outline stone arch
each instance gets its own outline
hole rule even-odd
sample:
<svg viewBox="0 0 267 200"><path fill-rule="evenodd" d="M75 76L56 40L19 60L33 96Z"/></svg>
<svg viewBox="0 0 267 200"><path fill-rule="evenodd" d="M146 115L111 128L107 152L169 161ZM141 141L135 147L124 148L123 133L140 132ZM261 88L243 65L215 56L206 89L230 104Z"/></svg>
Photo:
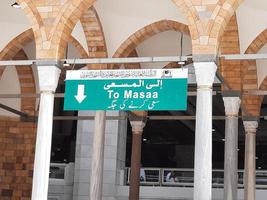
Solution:
<svg viewBox="0 0 267 200"><path fill-rule="evenodd" d="M266 29L263 31L254 39L246 50L245 52L246 54L250 54L257 53L267 42L267 29Z"/></svg>
<svg viewBox="0 0 267 200"><path fill-rule="evenodd" d="M8 43L5 47L0 53L0 60L11 60L22 48L24 46L28 43L34 40L34 37L32 29L29 29L20 34ZM86 51L78 41L72 36L71 36L69 40L69 42L73 44L77 49L82 59L83 58L88 58L88 55Z"/></svg>
<svg viewBox="0 0 267 200"><path fill-rule="evenodd" d="M210 37L212 38L216 38L220 39L220 38L223 34L226 27L231 18L235 13L236 10L243 0L225 0L221 1L218 1L217 4L216 8L213 11L212 16L215 16L213 25L211 29Z"/></svg>
<svg viewBox="0 0 267 200"><path fill-rule="evenodd" d="M88 55L89 58L103 58L108 57L107 49L106 45L105 38L101 22L97 13L97 12L93 6L92 6L84 13L80 20L84 31L87 43L88 49L89 54Z"/></svg>
<svg viewBox="0 0 267 200"><path fill-rule="evenodd" d="M220 43L220 47L219 47L221 54L240 54L239 34L238 29L237 19L235 13L231 18L226 27L223 35L221 38ZM241 76L241 61L237 60L228 60L220 59L220 62L219 69L222 75L227 82L231 90L240 90L242 89L241 82L242 81ZM225 89L222 85L222 89L224 90Z"/></svg>
<svg viewBox="0 0 267 200"><path fill-rule="evenodd" d="M254 89L258 89L257 70L256 60L248 60L242 62L243 67L242 71L243 83L243 89L246 90ZM243 104L247 107L247 109L251 115L255 116L259 116L260 114L260 110L263 99L263 97L261 96L244 96L243 100ZM247 49L246 48L245 54L256 54L267 42L267 29L266 29L260 33L251 43ZM267 81L265 77L265 79L261 84L259 88L262 89L267 89L266 86Z"/></svg>
<svg viewBox="0 0 267 200"><path fill-rule="evenodd" d="M188 21L188 25L190 32L192 40L192 50L194 54L216 54L218 50L218 46L219 44L220 38L223 34L226 26L231 17L234 13L237 8L242 1L243 0L221 0L213 3L200 1L172 0L181 10ZM197 11L197 7L201 7L201 13Z"/></svg>
<svg viewBox="0 0 267 200"><path fill-rule="evenodd" d="M161 32L172 30L175 31L179 31L184 33L190 35L189 30L187 25L175 21L169 20L161 20L148 25L137 31L129 37L122 43L113 56L114 57L128 57L129 54L140 44L147 39Z"/></svg>
<svg viewBox="0 0 267 200"><path fill-rule="evenodd" d="M8 43L5 47L0 53L0 60L12 60L16 55L22 48L24 46L28 43L32 41L33 41L34 37L32 29L29 29L20 34ZM70 44L71 43L75 46L79 53L82 59L83 58L88 58L88 55L86 51L78 41L72 36L71 36L69 40ZM1 66L0 69L0 79L4 71L5 67Z"/></svg>
<svg viewBox="0 0 267 200"><path fill-rule="evenodd" d="M250 60L248 61L244 61L243 64L243 72L242 70L243 75L244 83L250 83L248 84L244 84L244 89L257 89L258 85L257 78L257 70L256 61L254 60ZM245 52L245 54L256 54L267 42L267 29L266 29L260 33L251 43L248 47Z"/></svg>
<svg viewBox="0 0 267 200"><path fill-rule="evenodd" d="M32 0L20 0L19 3L21 3L23 9L30 20L32 24L33 29L36 42L36 52L38 58L52 58L54 59L63 58L65 53L64 49L66 48L69 39L72 31L74 27L85 11L93 4L95 0L66 0L63 5L59 2L49 2L43 6L44 2L40 1L36 2ZM43 14L51 14L51 17L47 17L48 15ZM40 7L40 9L37 8Z"/></svg>
<svg viewBox="0 0 267 200"><path fill-rule="evenodd" d="M28 43L32 41L33 41L34 37L32 29L28 29L17 36L8 43L0 53L0 60L11 60L22 48L24 46Z"/></svg>
<svg viewBox="0 0 267 200"><path fill-rule="evenodd" d="M32 68L31 66L16 66L16 69L19 80L20 86L21 94L34 93L36 92L35 82L33 73ZM35 111L36 99L33 97L22 97L21 100L21 111L26 113L30 115L35 115ZM13 58L15 60L27 60L28 58L25 52L21 49Z"/></svg>
<svg viewBox="0 0 267 200"><path fill-rule="evenodd" d="M69 38L73 29L76 24L80 19L85 11L92 6L95 1L96 0L71 0L68 6L64 7L62 13L56 18L55 22L56 24L51 31L53 35L52 35L51 39L52 43L53 44L57 46L56 53L57 53L55 57L58 58L62 58L64 54L64 50L68 42L68 38ZM59 37L57 36L60 35Z"/></svg>
<svg viewBox="0 0 267 200"><path fill-rule="evenodd" d="M87 43L88 53L88 57L91 58L104 58L108 57L107 49L106 44L105 38L101 22L96 10L93 6L92 6L84 13L80 20L84 31ZM99 64L89 64L88 63L87 68L92 69L100 69L107 68L107 65Z"/></svg>
<svg viewBox="0 0 267 200"><path fill-rule="evenodd" d="M166 31L170 31L170 30L182 32L186 34L190 35L189 30L187 25L175 21L169 20L161 20L148 25L137 31L129 37L122 43L113 56L115 58L123 57L127 57L131 54L135 52L136 47L147 39L159 33ZM109 65L109 68L117 68L120 66L118 65Z"/></svg>

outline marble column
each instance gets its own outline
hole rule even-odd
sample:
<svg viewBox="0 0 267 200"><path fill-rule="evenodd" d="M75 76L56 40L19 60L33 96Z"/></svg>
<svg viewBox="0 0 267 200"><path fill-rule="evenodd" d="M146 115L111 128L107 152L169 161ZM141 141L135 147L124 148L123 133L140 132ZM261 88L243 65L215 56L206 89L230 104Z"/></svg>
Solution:
<svg viewBox="0 0 267 200"><path fill-rule="evenodd" d="M258 126L258 121L244 121L243 124L244 124L246 136L245 137L245 161L244 188L245 186L244 193L244 199L247 200L255 200L255 187L256 165L255 161L256 147L256 133Z"/></svg>
<svg viewBox="0 0 267 200"><path fill-rule="evenodd" d="M142 121L130 121L132 128L132 143L131 162L131 166L130 181L129 196L129 200L139 200L139 195L140 179L140 175L141 157L141 153L142 137L143 129L145 125L146 124Z"/></svg>
<svg viewBox="0 0 267 200"><path fill-rule="evenodd" d="M94 137L93 141L92 162L91 166L90 187L90 199L93 200L100 200L102 199L102 195L103 175L104 155L105 137L105 125L106 119L105 121L106 116L106 112L104 111L96 111L95 116L95 122Z"/></svg>
<svg viewBox="0 0 267 200"><path fill-rule="evenodd" d="M223 94L223 98L225 109L226 116L225 121L225 138L224 171L224 200L237 200L238 178L238 115L241 99L240 101L239 93L235 96L228 95L224 93Z"/></svg>
<svg viewBox="0 0 267 200"><path fill-rule="evenodd" d="M47 200L48 192L49 173L50 167L50 157L51 151L52 131L53 117L54 99L54 93L57 87L60 73L61 71L56 65L50 66L44 66L38 65L37 69L39 80L40 94L41 92L40 99L39 110L37 131L35 151L34 170L33 177L32 196L31 200Z"/></svg>
<svg viewBox="0 0 267 200"><path fill-rule="evenodd" d="M194 62L194 66L195 70L197 85L198 86L197 93L196 119L195 140L195 155L194 168L194 200L211 200L212 196L212 133L212 87L214 80L215 75L217 68L216 64L213 62Z"/></svg>

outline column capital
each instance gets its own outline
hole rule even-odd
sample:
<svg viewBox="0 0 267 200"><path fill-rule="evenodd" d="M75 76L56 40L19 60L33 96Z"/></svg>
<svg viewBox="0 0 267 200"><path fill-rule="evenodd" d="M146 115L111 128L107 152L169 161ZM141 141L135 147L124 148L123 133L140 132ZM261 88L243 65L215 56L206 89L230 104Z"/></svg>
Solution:
<svg viewBox="0 0 267 200"><path fill-rule="evenodd" d="M258 126L258 121L243 121L243 123L245 130L246 133L252 133L256 134L256 133Z"/></svg>
<svg viewBox="0 0 267 200"><path fill-rule="evenodd" d="M132 130L133 134L142 134L143 130L144 126L145 128L146 123L143 121L130 121L131 127L132 125Z"/></svg>
<svg viewBox="0 0 267 200"><path fill-rule="evenodd" d="M194 66L196 77L196 79L198 87L202 88L205 87L210 88L213 84L215 75L217 68L217 66L215 62L194 62Z"/></svg>
<svg viewBox="0 0 267 200"><path fill-rule="evenodd" d="M238 97L223 97L224 104L226 116L238 116L239 109L240 107L241 99Z"/></svg>
<svg viewBox="0 0 267 200"><path fill-rule="evenodd" d="M58 67L57 65L49 65L51 66L45 65L39 65L38 64L37 69L38 74L40 91L43 92L55 92L55 91L57 87L59 78L61 71Z"/></svg>

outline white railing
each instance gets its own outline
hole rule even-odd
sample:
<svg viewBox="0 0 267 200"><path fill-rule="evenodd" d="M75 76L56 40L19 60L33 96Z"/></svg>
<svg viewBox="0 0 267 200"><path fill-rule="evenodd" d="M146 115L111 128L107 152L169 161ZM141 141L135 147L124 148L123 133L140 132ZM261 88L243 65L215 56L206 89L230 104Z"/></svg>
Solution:
<svg viewBox="0 0 267 200"><path fill-rule="evenodd" d="M158 186L189 187L193 187L194 181L194 173L193 169L189 169L165 168L141 168L140 179L140 185L147 186L145 185L152 186ZM213 188L224 188L224 171L219 169L214 169L212 172L212 184ZM263 170L257 170L256 173L256 188L261 189L267 189L267 171ZM238 170L238 188L244 188L244 184L243 180L244 174L244 170ZM125 183L129 185L130 175L130 168L126 168L125 173L126 174L125 179L126 179Z"/></svg>

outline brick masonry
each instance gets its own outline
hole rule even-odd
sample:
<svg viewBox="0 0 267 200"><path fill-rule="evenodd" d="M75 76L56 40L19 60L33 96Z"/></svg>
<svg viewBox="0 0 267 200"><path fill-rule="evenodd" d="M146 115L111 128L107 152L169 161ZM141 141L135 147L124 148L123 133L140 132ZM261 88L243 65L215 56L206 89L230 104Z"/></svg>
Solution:
<svg viewBox="0 0 267 200"><path fill-rule="evenodd" d="M87 43L88 53L88 58L104 58L108 57L105 38L101 23L98 15L94 7L91 7L85 12L80 20L83 28ZM98 64L90 64L86 66L89 69L106 69L108 65Z"/></svg>
<svg viewBox="0 0 267 200"><path fill-rule="evenodd" d="M239 54L240 52L239 43L239 39L237 22L236 15L233 15L231 19L225 29L224 35L222 36L220 44L220 48L221 54ZM238 61L230 61L221 59L220 62L220 68L219 68L222 75L225 79L229 85L231 90L241 90L241 62L237 60Z"/></svg>
<svg viewBox="0 0 267 200"><path fill-rule="evenodd" d="M8 118L0 117L0 183L0 200L30 200L31 195L32 181L33 169L34 155L34 151L35 137L36 127L35 123L27 122L23 122L18 118Z"/></svg>

